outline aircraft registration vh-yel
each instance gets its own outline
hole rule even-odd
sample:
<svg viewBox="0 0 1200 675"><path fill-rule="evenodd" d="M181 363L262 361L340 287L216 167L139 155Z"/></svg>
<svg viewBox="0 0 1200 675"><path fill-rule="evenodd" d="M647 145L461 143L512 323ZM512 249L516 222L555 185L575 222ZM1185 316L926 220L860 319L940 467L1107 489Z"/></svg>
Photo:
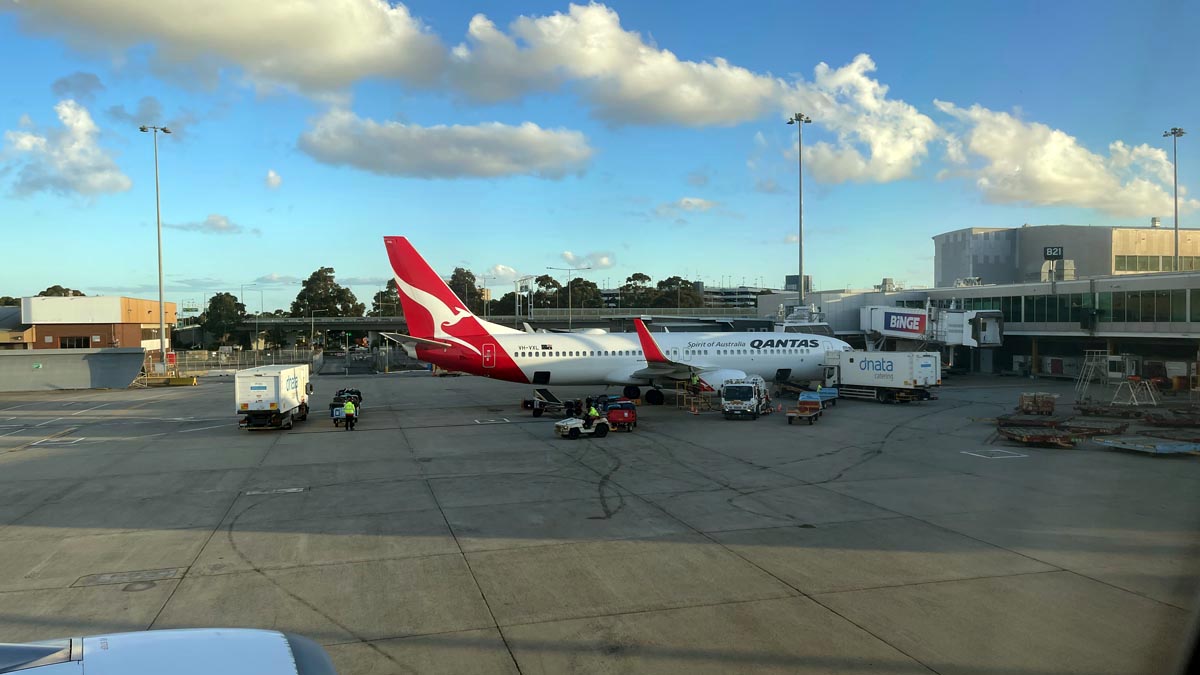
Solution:
<svg viewBox="0 0 1200 675"><path fill-rule="evenodd" d="M826 336L757 332L650 333L641 319L635 319L636 334L548 333L527 332L485 321L473 314L404 236L384 237L410 335L391 335L413 357L449 370L518 383L540 385L620 385L626 397L639 399L642 387L649 387L644 400L652 406L663 403L662 387L698 374L705 389L719 388L725 381L758 375L769 381L808 381L822 379L825 352L853 349L846 342Z"/></svg>

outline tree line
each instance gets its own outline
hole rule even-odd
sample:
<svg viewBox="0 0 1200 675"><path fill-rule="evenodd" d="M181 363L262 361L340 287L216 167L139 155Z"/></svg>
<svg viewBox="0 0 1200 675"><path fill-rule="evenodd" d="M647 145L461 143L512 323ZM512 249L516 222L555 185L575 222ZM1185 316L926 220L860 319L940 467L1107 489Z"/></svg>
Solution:
<svg viewBox="0 0 1200 675"><path fill-rule="evenodd" d="M395 279L390 279L384 289L373 294L369 311L350 289L337 283L333 267L321 267L303 281L299 292L288 308L261 313L262 317L334 317L401 316L402 312ZM652 285L652 278L642 273L633 273L619 289L620 305L626 307L703 307L703 295L696 285L678 276L671 276ZM598 308L604 306L601 290L594 282L581 277L571 278L569 289L552 276L545 274L533 279L528 295L522 292L521 308L565 308L569 305L580 308ZM227 344L245 319L255 317L233 293L223 292L211 297L196 322L221 345ZM485 290L471 271L457 266L447 283L451 289L470 310L479 315L511 315L516 307L517 294L513 291L485 302ZM82 292L55 284L37 295L54 297L85 296ZM268 344L283 344L286 336L281 328L273 328L266 336ZM0 306L20 305L20 297L0 296Z"/></svg>
<svg viewBox="0 0 1200 675"><path fill-rule="evenodd" d="M58 285L53 285L38 293L35 297L86 297L83 292ZM0 306L20 306L21 297L7 296L0 296Z"/></svg>

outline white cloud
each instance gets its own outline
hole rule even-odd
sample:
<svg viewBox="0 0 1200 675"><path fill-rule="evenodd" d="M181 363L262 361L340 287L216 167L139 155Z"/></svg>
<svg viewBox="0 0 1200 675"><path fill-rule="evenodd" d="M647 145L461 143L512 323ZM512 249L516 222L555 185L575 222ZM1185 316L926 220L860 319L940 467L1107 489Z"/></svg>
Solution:
<svg viewBox="0 0 1200 675"><path fill-rule="evenodd" d="M683 61L670 51L647 44L640 34L622 29L617 12L601 4L571 5L568 12L535 18L519 17L505 34L483 15L475 15L469 26L467 40L452 51L451 78L455 85L477 100L492 102L518 97L531 92L556 89L569 80L580 81L599 118L615 124L676 124L684 126L731 125L757 118L775 106L780 84L777 80L731 64L719 57L709 61Z"/></svg>
<svg viewBox="0 0 1200 675"><path fill-rule="evenodd" d="M813 85L798 85L785 97L787 108L806 111L816 123L836 133L836 142L804 143L806 167L817 181L832 183L849 181L870 182L889 182L909 177L928 153L928 145L943 133L933 120L906 102L888 98L889 87L867 75L877 70L874 62L867 54L859 54L848 65L835 69L824 63L817 64ZM795 157L796 144L790 156Z"/></svg>
<svg viewBox="0 0 1200 675"><path fill-rule="evenodd" d="M106 113L116 121L132 125L164 125L163 112L161 102L153 96L146 96L139 100L137 108L132 112L127 111L123 103L109 107Z"/></svg>
<svg viewBox="0 0 1200 675"><path fill-rule="evenodd" d="M262 285L289 285L298 284L302 281L300 278L288 275L281 275L277 273L272 273L261 276L254 280L254 283Z"/></svg>
<svg viewBox="0 0 1200 675"><path fill-rule="evenodd" d="M132 185L131 180L119 169L111 156L97 144L98 128L87 109L73 100L62 100L54 108L63 127L41 133L36 131L5 131L6 155L13 157L14 164L21 164L13 190L18 194L25 195L44 190L70 194L94 195L127 191Z"/></svg>
<svg viewBox="0 0 1200 675"><path fill-rule="evenodd" d="M300 136L299 147L322 163L351 166L378 174L425 178L491 177L526 175L555 179L585 170L593 152L582 133L563 129L544 129L528 121L518 127L491 122L474 126L440 126L426 127L395 122L379 122L361 118L344 109L333 109L315 121L311 129Z"/></svg>
<svg viewBox="0 0 1200 675"><path fill-rule="evenodd" d="M782 194L788 192L784 188L777 183L774 179L768 178L759 178L755 180L754 187L755 191L767 194Z"/></svg>
<svg viewBox="0 0 1200 675"><path fill-rule="evenodd" d="M273 189L279 188L283 181L280 175L273 169L269 169L265 178L265 183L268 188Z"/></svg>
<svg viewBox="0 0 1200 675"><path fill-rule="evenodd" d="M172 229L206 234L229 235L250 233L257 236L261 235L261 230L257 228L247 228L232 221L226 216L219 214L210 214L203 221L171 224L163 223L163 227Z"/></svg>
<svg viewBox="0 0 1200 675"><path fill-rule="evenodd" d="M182 111L170 119L166 119L161 101L152 96L147 96L140 99L136 108L133 112L128 112L123 103L111 106L106 111L109 117L118 122L134 127L145 125L150 126L157 125L167 127L171 132L171 138L179 139L183 138L193 124L199 121L196 115L187 111Z"/></svg>
<svg viewBox="0 0 1200 675"><path fill-rule="evenodd" d="M389 279L388 277L353 277L338 278L338 283L344 286L374 286L379 287L385 285Z"/></svg>
<svg viewBox="0 0 1200 675"><path fill-rule="evenodd" d="M497 284L504 284L511 283L522 276L516 269L510 266L502 264L495 264L489 268L483 275L489 277L488 281Z"/></svg>
<svg viewBox="0 0 1200 675"><path fill-rule="evenodd" d="M98 92L104 91L105 87L98 76L93 73L78 71L69 75L59 78L52 83L51 88L54 94L61 99L69 98L80 101L91 101Z"/></svg>
<svg viewBox="0 0 1200 675"><path fill-rule="evenodd" d="M784 237L783 242L789 244L794 244L799 242L799 238L798 234L789 234Z"/></svg>
<svg viewBox="0 0 1200 675"><path fill-rule="evenodd" d="M718 202L696 197L684 197L677 200L659 205L654 208L653 214L659 217L671 217L681 212L706 212L718 206Z"/></svg>
<svg viewBox="0 0 1200 675"><path fill-rule="evenodd" d="M683 197L676 202L679 208L685 211L707 211L718 205L717 202L700 198L692 197Z"/></svg>
<svg viewBox="0 0 1200 675"><path fill-rule="evenodd" d="M194 71L210 64L236 64L253 82L288 85L312 92L342 89L363 78L382 77L424 83L440 74L445 58L443 46L404 5L393 5L383 0L297 0L285 3L218 0L197 3L190 0L113 0L81 3L70 0L40 0L36 2L6 3L6 8L19 14L25 27L36 31L64 35L74 46L122 50L147 43L155 46L154 62L162 71L177 68Z"/></svg>
<svg viewBox="0 0 1200 675"><path fill-rule="evenodd" d="M573 268L580 268L589 267L595 270L612 268L615 264L615 255L610 252L595 252L580 256L575 254L570 251L565 251L561 253L561 258Z"/></svg>
<svg viewBox="0 0 1200 675"><path fill-rule="evenodd" d="M1171 189L1171 165L1165 151L1144 144L1132 148L1119 140L1110 144L1108 157L1087 149L1074 136L1040 123L1025 122L1008 113L995 111L976 105L964 109L943 101L934 101L938 108L955 119L964 129L961 134L963 150L951 150L949 154L961 153L961 167L949 173L972 177L987 201L994 203L1018 203L1051 206L1072 206L1096 209L1116 216L1139 217L1169 214L1173 208ZM1186 199L1186 190L1180 185L1181 208L1197 208L1200 201Z"/></svg>

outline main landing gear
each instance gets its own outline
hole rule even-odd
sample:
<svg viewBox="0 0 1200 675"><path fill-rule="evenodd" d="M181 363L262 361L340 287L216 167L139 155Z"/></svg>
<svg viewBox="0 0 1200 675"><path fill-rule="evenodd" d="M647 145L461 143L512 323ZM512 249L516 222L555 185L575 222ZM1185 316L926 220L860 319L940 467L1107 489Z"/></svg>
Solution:
<svg viewBox="0 0 1200 675"><path fill-rule="evenodd" d="M663 392L656 388L652 388L646 391L645 398L646 403L650 405L662 405L665 400ZM623 396L630 399L636 399L641 398L641 392L639 387L634 385L629 385L624 387L623 392Z"/></svg>

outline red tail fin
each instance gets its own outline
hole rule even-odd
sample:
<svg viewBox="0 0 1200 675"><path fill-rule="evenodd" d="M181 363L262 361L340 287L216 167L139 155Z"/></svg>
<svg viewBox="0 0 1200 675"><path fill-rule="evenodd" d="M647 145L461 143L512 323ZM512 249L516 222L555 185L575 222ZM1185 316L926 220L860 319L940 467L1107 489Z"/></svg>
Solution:
<svg viewBox="0 0 1200 675"><path fill-rule="evenodd" d="M398 293L409 332L414 337L432 339L445 339L501 333L514 333L519 331L480 320L475 316L415 249L406 237L391 236L383 238L398 287Z"/></svg>
<svg viewBox="0 0 1200 675"><path fill-rule="evenodd" d="M641 318L635 318L634 322L636 329L642 348L643 353L648 363L665 363L669 361L651 335Z"/></svg>

